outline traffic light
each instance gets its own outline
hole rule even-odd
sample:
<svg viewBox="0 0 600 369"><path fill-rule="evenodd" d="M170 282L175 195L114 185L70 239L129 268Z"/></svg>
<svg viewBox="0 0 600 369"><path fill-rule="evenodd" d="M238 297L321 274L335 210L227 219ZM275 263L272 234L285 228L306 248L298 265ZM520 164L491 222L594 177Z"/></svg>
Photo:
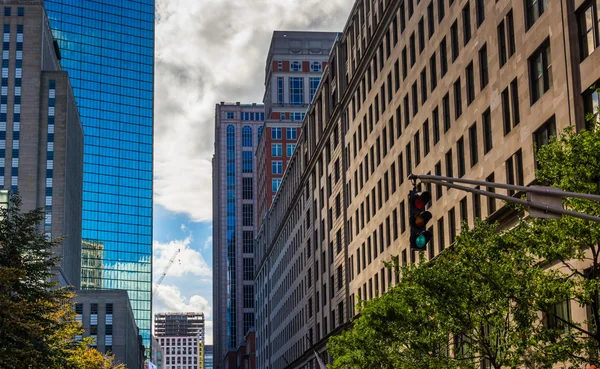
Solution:
<svg viewBox="0 0 600 369"><path fill-rule="evenodd" d="M427 205L431 199L431 194L428 192L423 192L419 194L416 190L411 190L409 194L409 213L410 235L410 244L411 248L419 250L425 250L428 244L432 239L432 233L427 230L427 223L431 220L432 216L430 212L425 210Z"/></svg>

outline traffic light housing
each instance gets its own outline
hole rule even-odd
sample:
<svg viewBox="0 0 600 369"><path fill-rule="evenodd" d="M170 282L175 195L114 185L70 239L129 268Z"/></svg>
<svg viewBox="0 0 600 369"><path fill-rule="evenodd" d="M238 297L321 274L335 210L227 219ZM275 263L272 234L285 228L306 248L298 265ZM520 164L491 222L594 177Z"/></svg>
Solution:
<svg viewBox="0 0 600 369"><path fill-rule="evenodd" d="M425 250L428 244L432 239L432 233L427 230L427 223L431 220L432 216L430 212L425 210L431 199L431 194L427 191L420 193L412 189L409 194L409 213L410 235L410 248L422 251Z"/></svg>

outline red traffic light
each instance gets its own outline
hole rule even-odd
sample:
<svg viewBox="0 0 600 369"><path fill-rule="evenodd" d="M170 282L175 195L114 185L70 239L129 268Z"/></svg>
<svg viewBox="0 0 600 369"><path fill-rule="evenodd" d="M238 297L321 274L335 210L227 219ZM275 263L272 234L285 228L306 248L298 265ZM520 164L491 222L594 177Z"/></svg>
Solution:
<svg viewBox="0 0 600 369"><path fill-rule="evenodd" d="M427 204L431 200L431 196L429 192L424 192L420 194L421 195L415 193L415 194L411 196L411 200L412 204L416 209L420 210L424 210Z"/></svg>

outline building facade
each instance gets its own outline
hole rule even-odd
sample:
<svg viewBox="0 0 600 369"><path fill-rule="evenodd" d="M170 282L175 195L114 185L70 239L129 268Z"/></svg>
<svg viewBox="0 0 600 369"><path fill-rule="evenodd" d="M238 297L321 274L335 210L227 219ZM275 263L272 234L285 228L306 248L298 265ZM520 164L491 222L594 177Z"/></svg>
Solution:
<svg viewBox="0 0 600 369"><path fill-rule="evenodd" d="M254 153L261 134L264 121L264 106L260 104L229 104L221 103L216 106L215 127L215 153L213 159L213 291L214 317L214 347L215 367L223 369L226 355L232 356L226 361L231 363L236 362L235 356L239 346L245 345L245 336L254 325L254 285L253 281L254 267L254 238L256 234L256 164Z"/></svg>
<svg viewBox="0 0 600 369"><path fill-rule="evenodd" d="M204 369L213 369L214 367L213 345L205 345L204 350L204 359L203 357L204 365Z"/></svg>
<svg viewBox="0 0 600 369"><path fill-rule="evenodd" d="M151 364L148 369L166 369L165 362L165 348L161 346L159 340L154 336L152 336L151 343L151 355L150 362ZM151 366L154 365L154 367Z"/></svg>
<svg viewBox="0 0 600 369"><path fill-rule="evenodd" d="M326 65L332 45L338 34L329 32L274 31L266 61L265 74L265 90L264 101L266 118L264 128L265 133L259 142L256 150L258 186L258 215L259 225L269 208L289 159L294 151L301 124L303 120L308 106L312 100L320 81L322 72Z"/></svg>
<svg viewBox="0 0 600 369"><path fill-rule="evenodd" d="M342 36L335 44L322 81L304 121L298 143L271 208L258 235L255 249L256 269L257 357L258 368L316 367L313 349L323 352L327 338L343 329L354 314L356 299L368 300L388 290L397 280L383 264L396 255L403 264L415 262L420 257L409 249L408 212L409 174L433 174L524 185L535 182L535 150L567 125L582 129L586 126L584 115L599 105L598 95L589 89L600 81L600 42L598 5L592 1L556 1L551 8L546 1L467 1L357 0L352 8ZM429 260L454 242L462 220L472 227L475 218L500 218L505 210L499 201L436 186L426 186L433 196L431 209L433 239L424 256Z"/></svg>
<svg viewBox="0 0 600 369"><path fill-rule="evenodd" d="M60 61L61 54L53 38L42 1L13 1L2 1L3 9L1 14L3 26L2 88L0 106L0 187L18 194L22 197L22 209L27 211L42 207L45 212L44 231L47 236L56 238L67 236L62 243L53 250L61 259L56 275L60 285L80 288L81 239L83 156L83 132L68 73L61 70Z"/></svg>
<svg viewBox="0 0 600 369"><path fill-rule="evenodd" d="M203 353L205 334L205 319L203 313L193 313L161 313L155 315L154 330L154 334L160 345L164 349L163 366L166 369L202 369L203 365Z"/></svg>
<svg viewBox="0 0 600 369"><path fill-rule="evenodd" d="M102 259L82 262L86 268L99 265L99 272L82 271L83 285L92 288L129 290L133 310L146 347L150 347L151 303L153 131L154 29L154 0L106 2L55 0L46 0L45 4L53 32L61 51L63 68L69 73L85 134L82 238L88 241L82 245L103 245ZM83 255L96 255L99 250L95 248Z"/></svg>
<svg viewBox="0 0 600 369"><path fill-rule="evenodd" d="M106 290L104 291L79 291L75 299L75 306L76 320L81 322L85 331L83 337L92 337L95 341L94 347L101 352L106 353L111 352L115 357L115 364L123 363L129 368L142 368L145 360L145 351L139 331L134 318L127 291L121 290Z"/></svg>

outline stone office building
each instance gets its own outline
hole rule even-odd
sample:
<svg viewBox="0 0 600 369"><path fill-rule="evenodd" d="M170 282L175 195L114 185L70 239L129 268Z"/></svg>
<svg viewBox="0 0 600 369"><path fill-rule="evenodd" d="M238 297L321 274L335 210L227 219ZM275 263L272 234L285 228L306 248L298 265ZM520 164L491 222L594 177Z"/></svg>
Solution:
<svg viewBox="0 0 600 369"><path fill-rule="evenodd" d="M297 146L270 211L256 240L257 368L315 367L314 349L323 351L327 337L340 331L354 314L355 298L370 299L389 289L396 281L382 263L398 255L402 263L415 262L418 256L409 250L407 197L412 185L407 178L410 173L433 174L526 185L535 181L535 146L546 144L548 137L571 125L581 130L586 126L584 115L598 105L599 97L589 89L600 80L600 57L599 10L596 2L558 0L550 7L545 1L425 0L357 0L352 8L342 36L334 45L323 80L304 121ZM432 187L431 228L434 238L425 256L431 258L453 243L462 220L472 225L476 217L500 217L505 212L500 202L454 190ZM574 315L581 314L579 307L571 306Z"/></svg>

